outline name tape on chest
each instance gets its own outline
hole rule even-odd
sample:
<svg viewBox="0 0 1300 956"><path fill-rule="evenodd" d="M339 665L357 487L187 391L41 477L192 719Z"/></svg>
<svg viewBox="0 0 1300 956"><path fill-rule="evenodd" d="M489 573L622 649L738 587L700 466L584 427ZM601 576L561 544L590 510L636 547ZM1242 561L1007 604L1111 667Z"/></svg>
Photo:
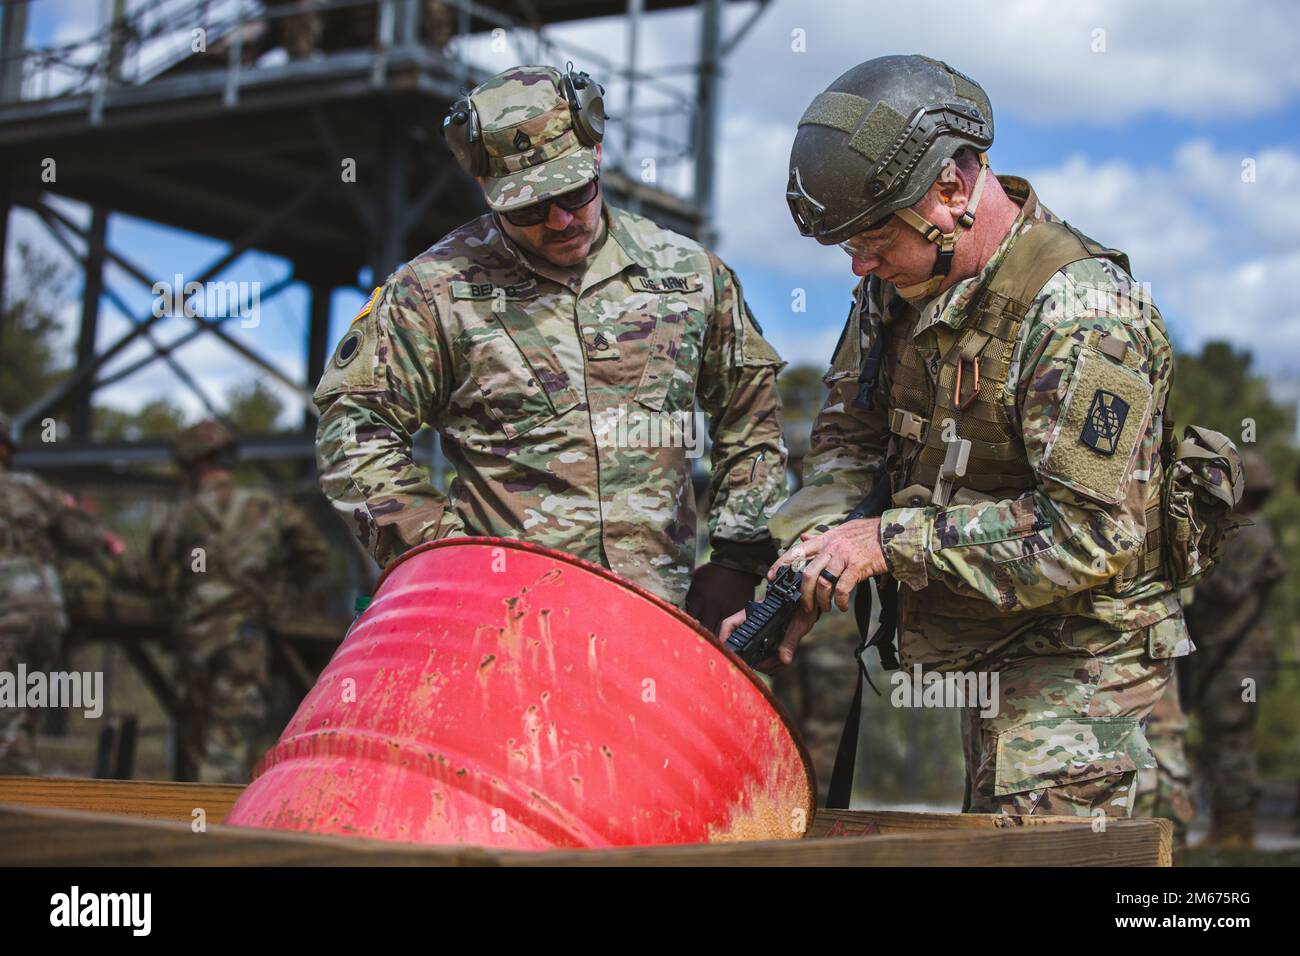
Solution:
<svg viewBox="0 0 1300 956"><path fill-rule="evenodd" d="M464 300L492 300L496 299L513 300L525 300L535 298L538 293L537 282L531 281L507 285L502 285L488 282L474 283L463 281L454 281L449 284L453 299Z"/></svg>
<svg viewBox="0 0 1300 956"><path fill-rule="evenodd" d="M696 274L691 275L673 275L654 277L637 275L629 278L629 285L636 291L656 294L679 293L691 293L700 291L703 287L701 275Z"/></svg>

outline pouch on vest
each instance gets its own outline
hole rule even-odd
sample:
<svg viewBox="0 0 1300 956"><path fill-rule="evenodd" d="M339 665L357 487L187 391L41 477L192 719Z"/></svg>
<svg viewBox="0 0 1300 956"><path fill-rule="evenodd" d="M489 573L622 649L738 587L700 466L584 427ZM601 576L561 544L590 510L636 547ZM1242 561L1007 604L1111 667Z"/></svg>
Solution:
<svg viewBox="0 0 1300 956"><path fill-rule="evenodd" d="M1234 444L1225 436L1208 428L1188 426L1178 447L1169 449L1170 457L1162 490L1162 511L1164 554L1167 575L1175 587L1186 587L1214 565L1227 535L1243 523L1243 519L1233 514L1243 495L1245 486L1242 462Z"/></svg>

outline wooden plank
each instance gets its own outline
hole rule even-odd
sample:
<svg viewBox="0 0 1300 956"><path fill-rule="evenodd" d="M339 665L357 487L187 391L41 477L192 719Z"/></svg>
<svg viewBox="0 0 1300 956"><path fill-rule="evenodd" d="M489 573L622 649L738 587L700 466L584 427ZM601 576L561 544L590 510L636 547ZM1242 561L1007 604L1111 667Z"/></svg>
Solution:
<svg viewBox="0 0 1300 956"><path fill-rule="evenodd" d="M202 808L209 823L221 823L243 790L243 786L156 781L100 780L75 778L9 777L0 776L0 803L116 814L136 818L176 821L188 824L194 819L193 810Z"/></svg>
<svg viewBox="0 0 1300 956"><path fill-rule="evenodd" d="M808 837L839 837L955 829L993 829L997 828L1080 823L1079 817L1057 816L1016 816L999 814L947 813L872 810L856 811L819 808L809 829Z"/></svg>
<svg viewBox="0 0 1300 956"><path fill-rule="evenodd" d="M1094 832L1089 822L1027 827L958 828L891 835L745 843L534 853L506 852L476 848L411 846L356 838L319 836L214 825L196 834L188 824L77 811L0 804L0 865L397 865L452 866L604 865L609 866L759 865L810 866L1052 866L1066 865L1143 866L1169 865L1172 829L1168 821L1144 819L1109 821L1105 832Z"/></svg>

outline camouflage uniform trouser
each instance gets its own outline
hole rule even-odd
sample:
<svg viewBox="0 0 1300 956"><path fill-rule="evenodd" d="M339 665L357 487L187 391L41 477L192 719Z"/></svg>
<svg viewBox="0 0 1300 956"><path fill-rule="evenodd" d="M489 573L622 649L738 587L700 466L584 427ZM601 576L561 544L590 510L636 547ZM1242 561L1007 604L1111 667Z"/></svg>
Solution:
<svg viewBox="0 0 1300 956"><path fill-rule="evenodd" d="M48 671L56 658L64 621L56 608L11 608L0 609L0 672L12 673L16 681L19 663L25 664L27 672ZM28 708L0 706L0 774L35 775L41 771L35 756L35 737L39 712Z"/></svg>
<svg viewBox="0 0 1300 956"><path fill-rule="evenodd" d="M858 669L853 655L858 642L856 633L835 633L820 635L817 640L801 645L791 665L774 676L773 688L779 699L791 714L812 760L818 787L819 805L825 803L840 738L856 686Z"/></svg>
<svg viewBox="0 0 1300 956"><path fill-rule="evenodd" d="M275 741L275 730L268 727L271 691L269 642L258 622L244 617L206 622L181 664L181 686L193 723L185 735L191 763L201 783L247 783L258 760Z"/></svg>
<svg viewBox="0 0 1300 956"><path fill-rule="evenodd" d="M1187 832L1195 817L1186 750L1187 719L1179 703L1179 689L1175 673L1147 720L1146 735L1158 766L1139 771L1137 800L1133 815L1169 819L1173 823L1175 846L1185 845Z"/></svg>
<svg viewBox="0 0 1300 956"><path fill-rule="evenodd" d="M1137 770L1155 766L1141 726L1169 681L1173 662L1149 657L1145 630L1109 635L1101 625L1075 624L1067 639L1054 634L1041 639L1042 654L1006 660L989 669L998 672L998 713L983 718L977 707L962 708L962 736L966 762L965 812L1090 816L1098 813L1118 817L1131 816Z"/></svg>
<svg viewBox="0 0 1300 956"><path fill-rule="evenodd" d="M1197 758L1198 770L1207 782L1212 815L1216 819L1238 814L1254 815L1259 796L1256 750L1256 727L1259 710L1259 703L1243 701L1243 680L1249 676L1258 682L1267 671L1232 662L1209 677L1196 710L1202 739Z"/></svg>

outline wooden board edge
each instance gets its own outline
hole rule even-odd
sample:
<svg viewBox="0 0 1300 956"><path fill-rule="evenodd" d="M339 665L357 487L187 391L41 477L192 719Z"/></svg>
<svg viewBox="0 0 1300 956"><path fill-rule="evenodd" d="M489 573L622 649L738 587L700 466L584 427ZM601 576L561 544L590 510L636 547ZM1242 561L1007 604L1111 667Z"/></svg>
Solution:
<svg viewBox="0 0 1300 956"><path fill-rule="evenodd" d="M407 865L440 866L719 866L754 865L817 866L1056 866L1070 861L1086 865L1145 866L1169 865L1172 828L1148 819L1114 821L1100 834L1086 823L1053 827L962 829L875 836L537 853L498 851L474 847L420 847L359 838L326 836L213 825L198 833L184 823L91 812L0 804L0 865Z"/></svg>

